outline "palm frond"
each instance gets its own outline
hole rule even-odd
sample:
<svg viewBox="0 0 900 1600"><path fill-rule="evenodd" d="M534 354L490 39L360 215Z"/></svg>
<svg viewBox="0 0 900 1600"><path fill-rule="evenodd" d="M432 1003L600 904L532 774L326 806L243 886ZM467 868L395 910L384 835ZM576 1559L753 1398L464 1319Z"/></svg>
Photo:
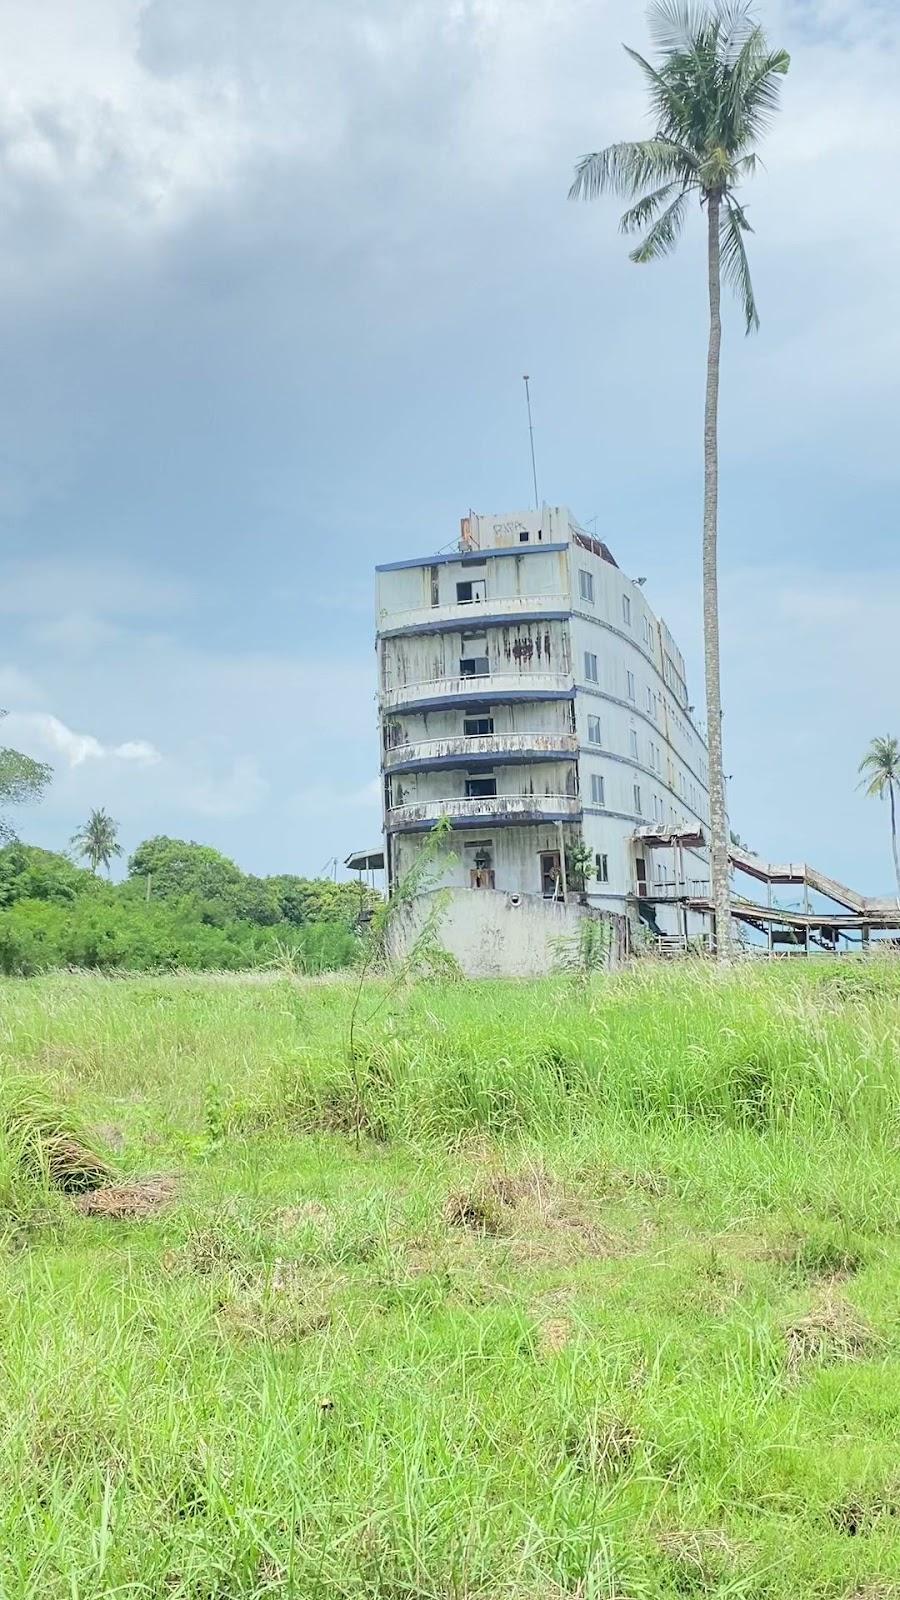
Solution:
<svg viewBox="0 0 900 1600"><path fill-rule="evenodd" d="M709 27L711 19L710 6L702 0L666 0L653 0L647 12L649 30L655 46L663 53L690 53L694 48L697 40Z"/></svg>
<svg viewBox="0 0 900 1600"><path fill-rule="evenodd" d="M625 52L638 66L648 81L651 109L659 129L668 133L681 132L689 125L690 109L683 95L679 93L675 76L671 73L660 72L637 51L628 45L624 45Z"/></svg>
<svg viewBox="0 0 900 1600"><path fill-rule="evenodd" d="M893 736L880 736L873 739L857 769L863 776L862 786L867 796L883 798L893 783L900 786L900 742Z"/></svg>
<svg viewBox="0 0 900 1600"><path fill-rule="evenodd" d="M625 234L636 232L643 228L653 221L658 211L678 187L677 183L673 181L644 196L632 207L624 213L620 220L620 231Z"/></svg>
<svg viewBox="0 0 900 1600"><path fill-rule="evenodd" d="M726 196L720 216L720 240L722 276L741 302L744 315L746 332L755 331L759 325L759 320L744 241L743 234L752 230L742 208L731 196Z"/></svg>
<svg viewBox="0 0 900 1600"><path fill-rule="evenodd" d="M639 246L630 253L630 258L634 263L643 264L662 257L670 253L677 243L684 225L688 191L684 189L657 219Z"/></svg>
<svg viewBox="0 0 900 1600"><path fill-rule="evenodd" d="M575 177L569 191L569 200L592 200L607 192L628 198L638 195L651 183L658 184L680 179L685 169L686 153L669 141L657 139L619 143L582 157L575 167Z"/></svg>
<svg viewBox="0 0 900 1600"><path fill-rule="evenodd" d="M762 29L756 28L725 75L723 103L723 112L732 130L732 137L736 148L765 131L779 107L781 79L789 70L790 58L786 50L768 51Z"/></svg>

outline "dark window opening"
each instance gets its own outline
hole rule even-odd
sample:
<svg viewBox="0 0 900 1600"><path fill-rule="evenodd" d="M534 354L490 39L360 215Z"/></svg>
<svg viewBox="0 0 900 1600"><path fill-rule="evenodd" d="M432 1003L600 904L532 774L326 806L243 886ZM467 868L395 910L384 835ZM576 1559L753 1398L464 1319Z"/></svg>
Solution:
<svg viewBox="0 0 900 1600"><path fill-rule="evenodd" d="M544 898L558 899L562 897L562 877L560 852L542 852L540 856L541 892Z"/></svg>
<svg viewBox="0 0 900 1600"><path fill-rule="evenodd" d="M494 731L494 720L492 716L479 716L465 716L464 721L464 734L468 737L493 735Z"/></svg>
<svg viewBox="0 0 900 1600"><path fill-rule="evenodd" d="M489 660L487 656L466 657L460 660L460 675L477 677L489 675Z"/></svg>
<svg viewBox="0 0 900 1600"><path fill-rule="evenodd" d="M519 542L529 542L529 531L524 529L519 531Z"/></svg>
<svg viewBox="0 0 900 1600"><path fill-rule="evenodd" d="M473 864L470 870L470 887L474 889L495 889L495 875L492 848L490 841L466 847L474 851Z"/></svg>
<svg viewBox="0 0 900 1600"><path fill-rule="evenodd" d="M467 776L465 786L466 798L476 798L497 797L497 781L495 776Z"/></svg>
<svg viewBox="0 0 900 1600"><path fill-rule="evenodd" d="M486 584L484 578L456 583L456 595L458 604L467 604L483 602L486 596Z"/></svg>
<svg viewBox="0 0 900 1600"><path fill-rule="evenodd" d="M608 855L605 853L597 853L595 857L596 867L596 877L598 882L609 883Z"/></svg>
<svg viewBox="0 0 900 1600"><path fill-rule="evenodd" d="M439 603L439 570L437 566L430 567L430 586L431 606L436 607Z"/></svg>

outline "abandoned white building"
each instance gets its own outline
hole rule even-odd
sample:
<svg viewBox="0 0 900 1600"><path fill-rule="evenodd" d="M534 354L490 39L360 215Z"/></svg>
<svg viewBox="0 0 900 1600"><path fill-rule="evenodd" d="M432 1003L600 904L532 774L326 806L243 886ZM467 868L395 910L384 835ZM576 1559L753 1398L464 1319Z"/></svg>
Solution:
<svg viewBox="0 0 900 1600"><path fill-rule="evenodd" d="M518 908L524 897L615 912L680 937L703 933L707 918L685 907L684 896L706 892L707 751L689 701L683 659L669 631L648 606L642 580L626 577L604 542L587 534L564 506L463 519L458 546L452 552L390 563L377 567L377 638L386 867L390 885L404 875L437 819L447 816L454 831L453 855L443 881L456 890L498 894ZM671 885L673 904L660 903L658 889Z"/></svg>

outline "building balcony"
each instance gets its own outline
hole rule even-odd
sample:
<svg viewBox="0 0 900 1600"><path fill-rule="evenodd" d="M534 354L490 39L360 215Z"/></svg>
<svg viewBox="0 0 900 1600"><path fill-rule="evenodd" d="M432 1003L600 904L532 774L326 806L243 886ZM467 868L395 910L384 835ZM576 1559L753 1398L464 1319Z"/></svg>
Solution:
<svg viewBox="0 0 900 1600"><path fill-rule="evenodd" d="M381 611L378 623L380 635L385 638L407 633L423 633L465 630L486 625L537 619L560 620L570 616L571 602L568 593L559 591L551 594L500 596L394 612Z"/></svg>
<svg viewBox="0 0 900 1600"><path fill-rule="evenodd" d="M576 759L579 745L576 734L560 731L526 733L498 733L472 736L460 735L414 742L396 746L385 751L383 764L384 770L391 773L418 770L440 770L466 768L487 764L507 766L528 762L540 762Z"/></svg>
<svg viewBox="0 0 900 1600"><path fill-rule="evenodd" d="M386 688L381 691L380 700L382 712L425 710L477 704L500 704L522 701L564 700L573 698L574 688L571 673L529 672L487 674L482 676L454 676Z"/></svg>
<svg viewBox="0 0 900 1600"><path fill-rule="evenodd" d="M492 827L554 822L578 822L583 814L580 797L569 795L523 795L510 794L472 798L437 799L392 807L387 813L387 827L389 832L422 831L429 829L445 816L454 828L488 825Z"/></svg>

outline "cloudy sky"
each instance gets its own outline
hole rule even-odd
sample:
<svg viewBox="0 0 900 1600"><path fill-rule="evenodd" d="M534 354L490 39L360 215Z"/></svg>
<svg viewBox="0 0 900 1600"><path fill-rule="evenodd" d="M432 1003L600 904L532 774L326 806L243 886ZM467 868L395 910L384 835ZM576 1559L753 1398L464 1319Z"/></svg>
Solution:
<svg viewBox="0 0 900 1600"><path fill-rule="evenodd" d="M701 703L698 566L704 325L703 240L698 218L670 264L630 266L612 202L577 208L565 200L573 160L585 150L645 129L639 80L619 43L646 44L642 7L629 0L79 0L4 0L0 14L0 704L10 710L2 738L54 763L53 793L17 823L25 837L59 847L95 804L113 812L127 848L154 831L211 841L251 870L315 871L378 837L371 567L447 544L462 512L527 505L531 486L520 374L532 374L540 492L594 524L682 641ZM748 342L730 305L724 354L722 547L726 746L734 826L762 853L812 860L870 891L891 881L886 810L855 791L857 761L872 734L900 730L898 515L900 322L900 214L892 204L899 151L900 14L892 0L762 0L764 23L793 56L782 113L749 196L761 333Z"/></svg>

